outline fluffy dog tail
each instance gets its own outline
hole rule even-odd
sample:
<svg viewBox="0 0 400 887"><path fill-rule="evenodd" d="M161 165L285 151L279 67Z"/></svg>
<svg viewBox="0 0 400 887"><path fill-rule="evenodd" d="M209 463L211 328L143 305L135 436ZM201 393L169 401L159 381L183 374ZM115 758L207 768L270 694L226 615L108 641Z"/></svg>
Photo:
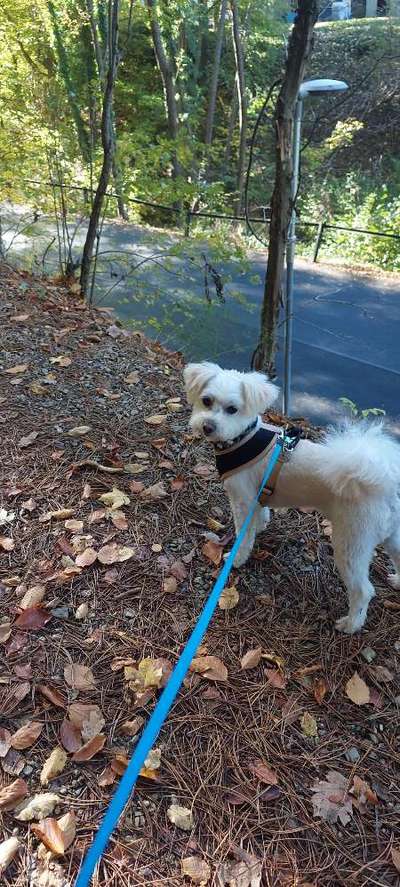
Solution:
<svg viewBox="0 0 400 887"><path fill-rule="evenodd" d="M332 491L345 498L354 499L360 498L367 492L373 495L386 495L400 486L400 445L385 431L382 423L357 422L353 424L349 423L336 430L329 431L321 445L315 467L316 472L325 481Z"/></svg>

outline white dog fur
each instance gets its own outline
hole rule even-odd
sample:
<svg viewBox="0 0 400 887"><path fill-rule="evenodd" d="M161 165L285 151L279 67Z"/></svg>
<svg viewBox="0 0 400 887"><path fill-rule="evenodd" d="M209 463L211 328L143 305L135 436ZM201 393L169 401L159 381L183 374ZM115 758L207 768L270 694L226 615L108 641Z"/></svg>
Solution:
<svg viewBox="0 0 400 887"><path fill-rule="evenodd" d="M332 522L332 541L336 566L347 590L349 605L349 613L336 621L336 628L349 634L361 629L365 621L369 602L375 593L369 578L369 567L377 545L382 544L393 561L396 572L388 577L393 587L400 590L400 447L383 429L382 424L355 423L327 433L323 441L317 443L301 440L280 473L270 504L271 508L292 507L309 507L318 510ZM214 444L233 440L246 430L253 419L272 405L279 391L263 374L224 370L214 363L188 364L183 373L188 401L193 407L190 425L195 435L201 435ZM266 467L262 460L225 479L224 484L230 503L237 534L259 487ZM235 566L239 567L247 561L252 552L256 535L264 529L269 520L269 508L259 508L236 559Z"/></svg>

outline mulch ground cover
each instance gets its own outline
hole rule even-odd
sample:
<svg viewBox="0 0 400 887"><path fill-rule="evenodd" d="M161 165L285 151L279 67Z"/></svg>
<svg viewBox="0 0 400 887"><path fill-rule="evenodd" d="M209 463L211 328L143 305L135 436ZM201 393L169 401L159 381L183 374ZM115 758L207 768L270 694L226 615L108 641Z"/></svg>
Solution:
<svg viewBox="0 0 400 887"><path fill-rule="evenodd" d="M149 715L198 616L233 534L228 507L208 448L189 435L180 356L123 329L107 311L87 309L70 289L18 273L5 265L0 268L0 425L1 449L0 548L0 813L1 817L0 870L3 884L60 887L73 884L82 858ZM234 573L197 657L94 878L95 885L180 885L193 883L237 887L264 885L398 885L400 849L399 703L400 599L386 582L387 562L378 552L371 572L378 594L370 606L366 630L350 638L337 634L332 625L346 609L345 594L333 566L329 524L318 514L289 510L275 515L248 566Z"/></svg>

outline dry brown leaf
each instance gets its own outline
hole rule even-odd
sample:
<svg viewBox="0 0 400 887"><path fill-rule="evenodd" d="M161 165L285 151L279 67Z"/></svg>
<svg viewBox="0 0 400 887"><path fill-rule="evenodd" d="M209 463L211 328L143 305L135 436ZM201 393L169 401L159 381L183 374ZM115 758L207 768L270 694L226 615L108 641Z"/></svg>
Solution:
<svg viewBox="0 0 400 887"><path fill-rule="evenodd" d="M74 509L66 507L48 512L40 516L39 521L41 523L45 523L51 520L64 520L70 517L74 514Z"/></svg>
<svg viewBox="0 0 400 887"><path fill-rule="evenodd" d="M179 581L183 581L187 578L188 574L186 567L181 559L177 559L169 566L167 571L169 575L175 577Z"/></svg>
<svg viewBox="0 0 400 887"><path fill-rule="evenodd" d="M178 492L184 489L186 489L186 482L183 476L178 476L176 477L170 481L170 490L173 492Z"/></svg>
<svg viewBox="0 0 400 887"><path fill-rule="evenodd" d="M352 807L352 799L348 792L348 781L342 774L337 771L329 771L326 776L326 780L316 781L312 787L314 795L312 799L314 817L323 819L328 822L333 823L339 820L345 826L350 820L353 812Z"/></svg>
<svg viewBox="0 0 400 887"><path fill-rule="evenodd" d="M101 773L98 778L98 783L100 787L108 787L114 784L116 780L116 774L112 767L108 766Z"/></svg>
<svg viewBox="0 0 400 887"><path fill-rule="evenodd" d="M223 549L221 545L209 539L202 547L202 552L206 559L213 563L215 566L219 566L221 562L223 554Z"/></svg>
<svg viewBox="0 0 400 887"><path fill-rule="evenodd" d="M60 803L61 799L59 796L53 793L40 793L42 794L37 794L22 803L14 815L17 820L22 821L40 820L45 818L53 812L56 805Z"/></svg>
<svg viewBox="0 0 400 887"><path fill-rule="evenodd" d="M245 859L241 859L237 862L226 862L218 866L217 871L220 885L229 885L229 887L260 887L262 874L262 862L255 857L241 851L241 855L245 855Z"/></svg>
<svg viewBox="0 0 400 887"><path fill-rule="evenodd" d="M400 874L400 848L391 847L391 858L394 866L399 874Z"/></svg>
<svg viewBox="0 0 400 887"><path fill-rule="evenodd" d="M70 429L67 433L68 436L73 437L78 437L84 436L91 430L91 426L83 425L81 426L76 426Z"/></svg>
<svg viewBox="0 0 400 887"><path fill-rule="evenodd" d="M68 849L73 842L75 838L76 832L76 818L74 812L71 810L58 819L57 822L62 834L64 843L64 848Z"/></svg>
<svg viewBox="0 0 400 887"><path fill-rule="evenodd" d="M358 776L354 774L353 785L349 793L354 797L353 805L362 813L366 812L368 803L374 806L378 805L378 799L376 794L365 781Z"/></svg>
<svg viewBox="0 0 400 887"><path fill-rule="evenodd" d="M185 831L191 831L194 825L194 820L192 812L189 808L174 804L172 804L167 810L167 816L170 821L179 828Z"/></svg>
<svg viewBox="0 0 400 887"><path fill-rule="evenodd" d="M327 685L323 677L317 678L314 682L313 689L314 697L318 704L322 704L328 689Z"/></svg>
<svg viewBox="0 0 400 887"><path fill-rule="evenodd" d="M136 736L141 729L144 723L144 717L138 716L131 721L127 721L123 722L120 729L123 734L132 737Z"/></svg>
<svg viewBox="0 0 400 887"><path fill-rule="evenodd" d="M104 545L99 551L97 556L100 563L110 565L117 563L123 562L131 558L135 553L134 549L126 546L122 546L116 543L111 543L107 545Z"/></svg>
<svg viewBox="0 0 400 887"><path fill-rule="evenodd" d="M277 785L278 779L276 772L269 767L263 760L257 759L248 766L250 770L262 783L270 785Z"/></svg>
<svg viewBox="0 0 400 887"><path fill-rule="evenodd" d="M18 447L21 448L26 448L32 444L36 439L39 435L39 432L35 431L32 431L31 433L27 435L22 437L18 442Z"/></svg>
<svg viewBox="0 0 400 887"><path fill-rule="evenodd" d="M35 500L32 498L30 498L21 503L21 512L25 511L32 512L37 509L37 504Z"/></svg>
<svg viewBox="0 0 400 887"><path fill-rule="evenodd" d="M81 748L83 744L80 731L69 719L65 718L61 724L59 737L62 745L67 752L72 753L77 751Z"/></svg>
<svg viewBox="0 0 400 887"><path fill-rule="evenodd" d="M66 705L66 701L62 694L56 689L48 686L44 684L37 684L37 690L47 699L54 705L59 708L65 709Z"/></svg>
<svg viewBox="0 0 400 887"><path fill-rule="evenodd" d="M25 679L30 679L33 673L31 663L26 663L28 664L22 665L16 664L13 668L14 673L19 677Z"/></svg>
<svg viewBox="0 0 400 887"><path fill-rule="evenodd" d="M0 624L0 644L5 644L9 639L11 635L12 628L10 620L5 622Z"/></svg>
<svg viewBox="0 0 400 887"><path fill-rule="evenodd" d="M62 355L58 355L60 356L49 358L49 362L53 365L58 365L62 367L67 367L71 365L72 361L68 356ZM70 287L71 291L73 291L72 287Z"/></svg>
<svg viewBox="0 0 400 887"><path fill-rule="evenodd" d="M10 749L2 761L2 767L3 771L13 776L19 776L26 764L25 758L17 751L12 748Z"/></svg>
<svg viewBox="0 0 400 887"><path fill-rule="evenodd" d="M105 721L101 713L98 709L92 709L87 713L87 717L83 720L81 731L83 740L85 744L100 734L105 724Z"/></svg>
<svg viewBox="0 0 400 887"><path fill-rule="evenodd" d="M53 779L63 771L68 759L67 755L63 748L58 746L53 749L51 753L44 763L40 776L40 781L41 785L46 786L51 779Z"/></svg>
<svg viewBox="0 0 400 887"><path fill-rule="evenodd" d="M230 610L236 607L239 601L239 594L236 586L233 585L226 588L224 588L219 599L218 605L220 609L225 610Z"/></svg>
<svg viewBox="0 0 400 887"><path fill-rule="evenodd" d="M181 871L182 875L189 877L192 883L203 885L206 885L211 876L211 868L205 861L198 857L194 856L190 856L181 860Z"/></svg>
<svg viewBox="0 0 400 887"><path fill-rule="evenodd" d="M44 585L36 585L27 590L19 604L20 609L24 610L35 606L40 603L43 599L46 593L46 589Z"/></svg>
<svg viewBox="0 0 400 887"><path fill-rule="evenodd" d="M0 788L0 810L5 811L12 810L19 805L24 798L29 794L29 789L25 779L19 778L10 784L10 785Z"/></svg>
<svg viewBox="0 0 400 887"><path fill-rule="evenodd" d="M370 703L370 689L356 671L346 684L345 691L349 699L357 705L362 705Z"/></svg>
<svg viewBox="0 0 400 887"><path fill-rule="evenodd" d="M190 667L190 671L200 674L209 680L220 681L226 681L228 678L228 672L226 667L222 661L218 657L212 656L198 656L193 659Z"/></svg>
<svg viewBox="0 0 400 887"><path fill-rule="evenodd" d="M176 578L172 576L168 576L164 579L163 584L163 591L166 593L175 593L177 590L178 584Z"/></svg>
<svg viewBox="0 0 400 887"><path fill-rule="evenodd" d="M379 683L388 683L394 680L394 674L387 667L380 665L374 665L369 668L371 673L376 679Z"/></svg>
<svg viewBox="0 0 400 887"><path fill-rule="evenodd" d="M125 377L124 378L124 382L128 384L128 385L132 385L136 384L139 380L139 374L137 371L133 371L130 373Z"/></svg>
<svg viewBox="0 0 400 887"><path fill-rule="evenodd" d="M262 648L258 647L250 650L241 658L241 666L242 670L252 669L258 666L261 660L262 652Z"/></svg>
<svg viewBox="0 0 400 887"><path fill-rule="evenodd" d="M84 522L83 520L71 519L69 519L65 521L65 525L64 525L66 529L75 532L80 532L83 530Z"/></svg>
<svg viewBox="0 0 400 887"><path fill-rule="evenodd" d="M87 618L89 611L89 607L87 603L84 602L78 606L76 610L74 615L76 620L81 621L85 620Z"/></svg>
<svg viewBox="0 0 400 887"><path fill-rule="evenodd" d="M34 381L29 384L29 390L36 396L38 396L43 395L47 393L46 387L42 385L37 381Z"/></svg>
<svg viewBox="0 0 400 887"><path fill-rule="evenodd" d="M114 511L120 509L124 505L130 505L130 499L128 495L123 491L116 487L113 487L111 491L103 494L99 497L99 501L103 502L107 507Z"/></svg>
<svg viewBox="0 0 400 887"><path fill-rule="evenodd" d="M11 551L15 548L15 544L14 542L10 537L0 536L0 549L2 549L7 552Z"/></svg>
<svg viewBox="0 0 400 887"><path fill-rule="evenodd" d="M0 727L0 758L4 758L7 753L11 747L11 741L12 735L10 731L5 728Z"/></svg>
<svg viewBox="0 0 400 887"><path fill-rule="evenodd" d="M55 855L62 855L65 850L65 846L62 832L56 819L52 818L45 818L37 824L31 825L31 830L42 843Z"/></svg>
<svg viewBox="0 0 400 887"><path fill-rule="evenodd" d="M209 478L214 472L214 466L209 463L198 463L193 470L196 475L205 478Z"/></svg>
<svg viewBox="0 0 400 887"><path fill-rule="evenodd" d="M75 564L80 567L85 567L90 566L96 561L97 557L97 552L92 548L88 546L82 553L77 556L75 560Z"/></svg>
<svg viewBox="0 0 400 887"><path fill-rule="evenodd" d="M166 419L166 415L159 414L155 414L144 418L145 423L154 426L158 426L164 423Z"/></svg>
<svg viewBox="0 0 400 887"><path fill-rule="evenodd" d="M314 738L318 737L318 727L317 722L313 715L306 711L302 715L300 721L301 726L303 734L311 738L314 737Z"/></svg>
<svg viewBox="0 0 400 887"><path fill-rule="evenodd" d="M98 705L75 702L70 705L68 709L68 715L69 719L76 728L81 731L84 723L90 719L91 713L94 713L99 721L102 717L101 710Z"/></svg>
<svg viewBox="0 0 400 887"><path fill-rule="evenodd" d="M17 750L23 750L32 746L40 736L43 728L43 724L36 721L32 721L17 730L12 736L11 741L12 747Z"/></svg>
<svg viewBox="0 0 400 887"><path fill-rule="evenodd" d="M21 629L34 631L42 629L52 618L52 614L44 608L38 605L39 606L30 607L23 610L17 618L15 622L15 626Z"/></svg>
<svg viewBox="0 0 400 887"><path fill-rule="evenodd" d="M129 488L132 493L137 494L141 493L144 489L144 484L141 482L135 481L131 481L129 484Z"/></svg>
<svg viewBox="0 0 400 887"><path fill-rule="evenodd" d="M119 530L123 531L128 529L128 523L127 518L123 511L118 510L111 512L110 516L113 524Z"/></svg>
<svg viewBox="0 0 400 887"><path fill-rule="evenodd" d="M76 752L72 756L72 760L75 762L85 762L91 759L100 751L101 751L106 741L106 737L103 733L93 737Z"/></svg>
<svg viewBox="0 0 400 887"><path fill-rule="evenodd" d="M72 689L85 691L86 690L92 690L96 689L95 679L91 669L87 666L77 663L66 665L64 671L64 677L67 683Z"/></svg>
<svg viewBox="0 0 400 887"><path fill-rule="evenodd" d="M147 488L145 488L141 494L142 498L151 500L156 501L164 498L169 494L165 487L164 483L161 481Z"/></svg>
<svg viewBox="0 0 400 887"><path fill-rule="evenodd" d="M20 840L16 837L12 837L3 841L0 845L0 876L3 874L15 857L17 852L20 848L21 844Z"/></svg>
<svg viewBox="0 0 400 887"><path fill-rule="evenodd" d="M12 375L16 375L24 373L27 369L29 365L30 364L18 364L16 365L11 367L3 371L4 374Z"/></svg>
<svg viewBox="0 0 400 887"><path fill-rule="evenodd" d="M287 685L287 679L284 674L279 671L275 669L271 669L267 668L264 673L268 683L272 686L277 689L284 689Z"/></svg>

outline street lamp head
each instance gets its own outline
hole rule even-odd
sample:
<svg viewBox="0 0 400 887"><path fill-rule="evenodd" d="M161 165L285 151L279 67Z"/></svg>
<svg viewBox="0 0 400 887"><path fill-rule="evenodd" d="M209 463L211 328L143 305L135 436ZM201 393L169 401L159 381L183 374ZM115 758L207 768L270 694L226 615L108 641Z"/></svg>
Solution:
<svg viewBox="0 0 400 887"><path fill-rule="evenodd" d="M315 79L304 81L301 85L299 91L299 98L303 99L308 95L320 96L330 92L341 92L346 90L349 88L347 83L343 81L331 79Z"/></svg>

